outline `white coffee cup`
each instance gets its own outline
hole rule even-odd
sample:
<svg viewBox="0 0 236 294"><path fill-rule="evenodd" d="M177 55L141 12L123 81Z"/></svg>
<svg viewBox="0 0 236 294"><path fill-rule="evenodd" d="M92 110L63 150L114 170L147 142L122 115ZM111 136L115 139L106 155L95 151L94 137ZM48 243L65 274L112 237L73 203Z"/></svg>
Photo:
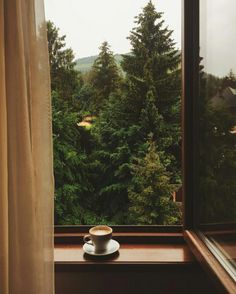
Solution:
<svg viewBox="0 0 236 294"><path fill-rule="evenodd" d="M111 227L103 225L99 225L94 227L89 230L89 235L84 236L84 242L92 246L94 246L95 252L102 252L106 250L107 248L107 246L112 237L112 233L113 231ZM88 242L91 240L93 242Z"/></svg>

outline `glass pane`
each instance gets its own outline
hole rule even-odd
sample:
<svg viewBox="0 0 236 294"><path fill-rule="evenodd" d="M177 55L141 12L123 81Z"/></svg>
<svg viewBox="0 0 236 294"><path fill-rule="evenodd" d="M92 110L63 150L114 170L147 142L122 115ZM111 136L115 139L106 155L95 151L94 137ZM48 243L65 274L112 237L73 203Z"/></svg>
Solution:
<svg viewBox="0 0 236 294"><path fill-rule="evenodd" d="M200 89L199 112L200 116L199 167L200 223L212 249L217 255L221 255L222 260L233 273L236 266L236 37L235 14L236 8L236 4L235 0L201 0L200 29Z"/></svg>
<svg viewBox="0 0 236 294"><path fill-rule="evenodd" d="M90 225L99 224L122 225L172 225L181 224L181 132L180 128L181 66L180 32L181 28L181 0L130 0L126 1L114 0L45 0L48 29L49 53L51 69L53 122L55 192L55 225Z"/></svg>

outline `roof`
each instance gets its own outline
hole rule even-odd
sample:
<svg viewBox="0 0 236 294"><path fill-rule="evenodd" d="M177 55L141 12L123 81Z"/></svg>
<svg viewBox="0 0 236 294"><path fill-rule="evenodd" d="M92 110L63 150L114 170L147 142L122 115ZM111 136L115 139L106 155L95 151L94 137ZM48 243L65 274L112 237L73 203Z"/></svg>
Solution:
<svg viewBox="0 0 236 294"><path fill-rule="evenodd" d="M80 127L91 127L92 124L91 123L86 121L82 121L82 122L76 124Z"/></svg>
<svg viewBox="0 0 236 294"><path fill-rule="evenodd" d="M231 87L229 87L230 92L231 91L234 96L236 96L236 89L235 89Z"/></svg>
<svg viewBox="0 0 236 294"><path fill-rule="evenodd" d="M96 119L96 116L90 115L86 116L83 118L84 123L85 122L91 122Z"/></svg>
<svg viewBox="0 0 236 294"><path fill-rule="evenodd" d="M227 87L220 93L219 91L211 100L212 105L215 106L224 105L230 108L235 108L236 106L236 89L235 89L231 87Z"/></svg>

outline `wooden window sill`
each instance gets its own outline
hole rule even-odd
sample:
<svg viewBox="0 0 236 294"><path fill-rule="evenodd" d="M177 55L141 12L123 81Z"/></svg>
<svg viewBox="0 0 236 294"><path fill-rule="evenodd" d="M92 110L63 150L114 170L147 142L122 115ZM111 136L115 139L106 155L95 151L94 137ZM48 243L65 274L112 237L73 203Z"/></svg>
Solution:
<svg viewBox="0 0 236 294"><path fill-rule="evenodd" d="M158 263L188 263L193 262L194 259L186 244L156 244L158 245L150 244L122 244L118 253L111 257L101 261L101 259L91 259L86 255L85 255L81 245L71 244L56 244L55 247L55 263L97 263L101 262L112 263L120 263L124 264L133 263L137 264L138 263L142 264L143 263L153 264Z"/></svg>
<svg viewBox="0 0 236 294"><path fill-rule="evenodd" d="M83 270L87 269L94 270L98 267L102 269L119 268L123 270L133 268L138 269L158 267L179 266L188 266L195 265L196 261L187 245L184 241L182 233L173 232L173 233L114 233L112 237L120 243L120 248L118 252L111 256L95 258L91 257L84 253L82 246L83 246L82 238L84 234L82 233L59 233L55 234L55 245L54 256L56 271L72 270Z"/></svg>

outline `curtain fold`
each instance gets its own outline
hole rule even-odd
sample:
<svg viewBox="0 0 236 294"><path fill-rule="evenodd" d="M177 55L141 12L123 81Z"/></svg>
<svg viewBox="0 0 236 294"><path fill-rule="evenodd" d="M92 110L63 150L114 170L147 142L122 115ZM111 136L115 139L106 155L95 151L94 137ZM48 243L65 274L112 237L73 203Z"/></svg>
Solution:
<svg viewBox="0 0 236 294"><path fill-rule="evenodd" d="M53 194L52 137L49 68L47 47L46 26L44 15L43 0L0 0L0 294L29 294L52 294L54 290L53 259Z"/></svg>

